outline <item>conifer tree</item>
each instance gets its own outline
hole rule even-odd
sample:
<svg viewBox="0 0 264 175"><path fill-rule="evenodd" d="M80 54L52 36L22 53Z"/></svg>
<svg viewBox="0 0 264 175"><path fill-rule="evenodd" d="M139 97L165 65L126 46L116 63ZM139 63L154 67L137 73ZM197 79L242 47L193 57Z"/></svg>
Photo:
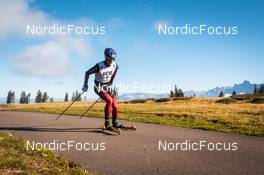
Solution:
<svg viewBox="0 0 264 175"><path fill-rule="evenodd" d="M9 91L8 92L6 103L9 104L16 102L15 101L15 92L11 90Z"/></svg>
<svg viewBox="0 0 264 175"><path fill-rule="evenodd" d="M42 92L39 90L38 90L35 100L36 103L41 103L42 101Z"/></svg>
<svg viewBox="0 0 264 175"><path fill-rule="evenodd" d="M224 97L224 94L222 90L219 95L219 97Z"/></svg>
<svg viewBox="0 0 264 175"><path fill-rule="evenodd" d="M42 97L41 100L42 104L43 103L47 102L49 97L47 93L48 92L44 92Z"/></svg>
<svg viewBox="0 0 264 175"><path fill-rule="evenodd" d="M66 91L65 95L64 102L68 102L68 93Z"/></svg>
<svg viewBox="0 0 264 175"><path fill-rule="evenodd" d="M261 84L258 92L260 93L264 93L264 84Z"/></svg>
<svg viewBox="0 0 264 175"><path fill-rule="evenodd" d="M237 95L236 91L233 91L232 94L232 96L237 96Z"/></svg>
<svg viewBox="0 0 264 175"><path fill-rule="evenodd" d="M22 91L20 96L20 100L19 103L21 104L25 104L26 102L26 95L25 91Z"/></svg>

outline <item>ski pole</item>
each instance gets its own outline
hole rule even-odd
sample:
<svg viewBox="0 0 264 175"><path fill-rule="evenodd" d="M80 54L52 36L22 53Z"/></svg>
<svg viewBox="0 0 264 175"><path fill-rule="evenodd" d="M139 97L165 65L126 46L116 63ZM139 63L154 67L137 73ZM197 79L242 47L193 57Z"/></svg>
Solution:
<svg viewBox="0 0 264 175"><path fill-rule="evenodd" d="M86 111L81 115L79 119L81 119L88 111L89 113L89 110L100 100L100 96Z"/></svg>
<svg viewBox="0 0 264 175"><path fill-rule="evenodd" d="M76 100L86 91L84 91L76 97L66 109L65 107L65 110L54 120L57 120L66 112L68 108L70 108L71 105L75 102L76 102Z"/></svg>

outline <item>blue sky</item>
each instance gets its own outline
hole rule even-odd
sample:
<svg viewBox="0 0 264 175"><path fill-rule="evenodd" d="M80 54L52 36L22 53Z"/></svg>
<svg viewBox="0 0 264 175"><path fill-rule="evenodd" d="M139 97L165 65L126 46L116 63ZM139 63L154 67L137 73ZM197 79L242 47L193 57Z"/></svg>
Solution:
<svg viewBox="0 0 264 175"><path fill-rule="evenodd" d="M5 97L9 89L14 89L18 95L23 90L30 91L34 97L37 90L48 91L51 97L63 97L66 91L70 92L81 88L85 71L103 58L103 51L105 47L111 47L117 50L117 59L120 69L115 83L131 84L136 82L145 85L151 84L159 86L166 85L171 86L175 84L184 90L206 90L218 86L225 86L241 82L245 79L255 83L263 83L264 68L263 49L264 5L262 1L247 0L243 1L227 0L206 1L148 0L141 1L131 0L125 1L117 0L109 1L105 0L93 1L86 0L64 1L41 0L29 1L6 1L0 0L0 20L1 24L0 29L0 97ZM102 36L82 36L63 39L51 36L37 37L26 35L23 26L29 23L49 24L55 21L64 24L79 23L106 26L106 34ZM165 22L172 26L180 26L186 24L197 25L204 24L214 26L238 26L240 32L236 35L228 36L222 35L218 36L205 34L197 36L191 35L159 35L154 25L160 22ZM30 62L30 66L41 64L40 67L29 70L25 62ZM48 50L52 56L48 60L44 56ZM87 96L96 97L91 89ZM91 88L93 80L91 76L89 83Z"/></svg>

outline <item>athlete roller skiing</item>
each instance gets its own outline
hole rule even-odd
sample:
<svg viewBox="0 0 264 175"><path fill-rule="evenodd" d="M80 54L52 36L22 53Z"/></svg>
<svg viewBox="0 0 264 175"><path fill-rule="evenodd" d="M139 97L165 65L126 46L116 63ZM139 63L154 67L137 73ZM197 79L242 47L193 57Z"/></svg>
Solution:
<svg viewBox="0 0 264 175"><path fill-rule="evenodd" d="M116 58L116 53L114 49L110 48L106 48L104 52L104 54L105 60L97 63L85 73L84 86L83 84L82 90L87 92L88 88L88 83L89 77L91 74L95 74L94 86L94 90L97 95L106 102L105 108L104 111L104 116L105 120L104 127L105 129L122 128L127 128L127 127L117 121L118 109L117 99L116 95L112 89L112 84L116 75L118 70L118 66L115 60ZM112 110L112 127L110 124L109 117L110 119L111 108Z"/></svg>

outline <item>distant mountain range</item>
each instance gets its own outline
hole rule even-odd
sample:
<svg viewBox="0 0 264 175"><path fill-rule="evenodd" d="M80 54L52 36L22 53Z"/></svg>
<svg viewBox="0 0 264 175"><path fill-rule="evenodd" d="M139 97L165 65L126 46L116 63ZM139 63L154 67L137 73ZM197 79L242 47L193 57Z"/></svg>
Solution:
<svg viewBox="0 0 264 175"><path fill-rule="evenodd" d="M163 98L168 97L169 94L161 94L145 93L125 93L127 94L123 94L119 96L118 97L119 100L126 100L141 99L157 98Z"/></svg>
<svg viewBox="0 0 264 175"><path fill-rule="evenodd" d="M221 91L226 95L224 96L231 96L233 91L234 91L238 94L244 94L253 93L254 91L254 86L256 85L258 89L260 86L260 84L255 84L248 82L250 81L245 80L240 84L235 84L232 86L220 87L216 87L207 91L187 91L183 93L187 96L190 96L194 94L199 97L218 97Z"/></svg>
<svg viewBox="0 0 264 175"><path fill-rule="evenodd" d="M254 92L254 85L256 85L258 89L260 86L260 84L255 84L248 82L250 81L245 80L240 84L235 84L232 86L220 87L216 87L207 91L185 91L184 94L186 96L192 96L195 94L196 97L218 97L221 91L223 91L225 95L226 96L230 96L234 90L237 94L241 94L252 93ZM168 97L169 95L169 93L160 94L142 93L126 93L128 94L123 94L118 97L119 100L127 100L138 99L157 98L161 98Z"/></svg>

